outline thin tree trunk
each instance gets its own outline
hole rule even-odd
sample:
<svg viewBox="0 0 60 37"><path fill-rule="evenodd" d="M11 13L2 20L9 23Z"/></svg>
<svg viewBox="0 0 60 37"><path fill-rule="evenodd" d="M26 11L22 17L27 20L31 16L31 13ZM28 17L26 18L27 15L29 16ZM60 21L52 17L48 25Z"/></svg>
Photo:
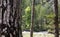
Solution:
<svg viewBox="0 0 60 37"><path fill-rule="evenodd" d="M35 0L32 0L32 6L31 10L32 8L31 13L31 26L30 37L33 37L33 31L34 21L34 17L35 5Z"/></svg>
<svg viewBox="0 0 60 37"><path fill-rule="evenodd" d="M58 0L54 0L54 4L55 10L55 17L54 21L56 22L54 22L55 26L55 37L59 37L59 30L58 19Z"/></svg>

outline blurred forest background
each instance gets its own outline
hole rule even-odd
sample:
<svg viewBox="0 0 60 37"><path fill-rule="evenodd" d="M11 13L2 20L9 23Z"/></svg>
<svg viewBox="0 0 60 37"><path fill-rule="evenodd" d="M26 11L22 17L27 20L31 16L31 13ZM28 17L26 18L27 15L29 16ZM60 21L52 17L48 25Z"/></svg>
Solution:
<svg viewBox="0 0 60 37"><path fill-rule="evenodd" d="M34 20L34 31L36 32L43 31L47 31L51 32L54 31L54 15L55 17L54 10L54 1L52 0L35 0L35 7ZM30 31L31 19L31 0L22 0L22 30L25 31ZM58 7L59 11L59 16L58 14L59 19L57 20L60 20L60 3L58 4L59 8ZM60 2L60 0L57 1Z"/></svg>

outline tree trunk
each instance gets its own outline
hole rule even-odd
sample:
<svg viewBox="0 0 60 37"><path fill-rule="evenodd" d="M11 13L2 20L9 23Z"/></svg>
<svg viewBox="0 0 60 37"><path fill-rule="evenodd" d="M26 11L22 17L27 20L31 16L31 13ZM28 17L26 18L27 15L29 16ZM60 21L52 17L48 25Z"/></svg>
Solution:
<svg viewBox="0 0 60 37"><path fill-rule="evenodd" d="M33 30L34 22L34 18L35 6L35 0L32 0L32 6L31 10L32 8L31 13L31 26L30 37L33 37Z"/></svg>
<svg viewBox="0 0 60 37"><path fill-rule="evenodd" d="M18 21L17 22L19 24L19 22L20 22L20 25L18 25L19 28L18 28L18 32L20 33L18 34L19 36L18 37L24 37L22 36L22 28L21 28L21 25L22 25L22 7L21 8L22 0L17 0L17 6L16 7L17 7L17 13L19 14L17 16L18 18L17 18ZM19 21L20 20L20 21Z"/></svg>
<svg viewBox="0 0 60 37"><path fill-rule="evenodd" d="M0 0L0 37L1 35L1 27L2 15L2 10L1 6L2 4L2 0Z"/></svg>
<svg viewBox="0 0 60 37"><path fill-rule="evenodd" d="M0 29L1 29L0 31L1 31L0 34L1 36L0 37L3 37L4 36L4 37L20 37L19 34L20 31L23 32L21 31L21 26L20 26L21 24L19 25L19 20L21 17L20 16L21 14L20 14L21 12L19 11L20 9L19 7L20 6L20 3L19 2L20 2L20 0L18 1L17 0L4 0L2 1L2 0L0 0L0 21L2 22L0 23ZM1 11L1 9L3 10ZM18 5L18 7L17 6ZM1 18L3 18L1 19ZM21 34L22 35L22 33ZM20 13L19 12L20 12ZM2 17L1 17L2 16ZM1 20L2 20L2 21ZM21 21L21 20L20 20ZM20 28L19 28L20 27ZM20 29L20 30L19 29Z"/></svg>
<svg viewBox="0 0 60 37"><path fill-rule="evenodd" d="M54 4L55 10L55 17L54 21L56 22L54 22L55 26L55 37L59 37L59 30L58 19L58 0L54 0Z"/></svg>

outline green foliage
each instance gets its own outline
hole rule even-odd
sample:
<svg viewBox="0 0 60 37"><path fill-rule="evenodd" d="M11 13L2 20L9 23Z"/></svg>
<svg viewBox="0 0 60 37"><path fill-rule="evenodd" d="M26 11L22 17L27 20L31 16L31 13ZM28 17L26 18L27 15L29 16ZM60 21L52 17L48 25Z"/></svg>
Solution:
<svg viewBox="0 0 60 37"><path fill-rule="evenodd" d="M45 15L46 17L50 19L54 19L55 15L54 13L50 13L49 15Z"/></svg>
<svg viewBox="0 0 60 37"><path fill-rule="evenodd" d="M53 27L54 23L54 19L55 15L53 11L53 5L52 7L53 3L51 2L50 4L50 0L46 1L48 0L42 0L44 1L40 0L35 0L35 9L34 22L34 31L41 31L45 30L54 29L54 25ZM31 4L32 4L30 0L23 0L23 4L22 2L23 6L22 4L23 9L22 14L23 14L22 17L23 21L22 19L23 25L22 23L23 30L30 30L31 18ZM60 4L59 6L59 17L60 15Z"/></svg>
<svg viewBox="0 0 60 37"><path fill-rule="evenodd" d="M25 30L29 30L30 29L30 25L31 17L31 11L30 13L31 9L28 5L28 7L26 7L25 11L25 15L22 17L26 17L24 18L25 20L25 26L24 24Z"/></svg>

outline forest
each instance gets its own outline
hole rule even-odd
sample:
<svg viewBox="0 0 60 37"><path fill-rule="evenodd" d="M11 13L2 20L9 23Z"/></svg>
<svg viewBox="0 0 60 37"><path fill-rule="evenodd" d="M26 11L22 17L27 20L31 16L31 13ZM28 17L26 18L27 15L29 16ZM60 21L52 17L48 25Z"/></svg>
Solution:
<svg viewBox="0 0 60 37"><path fill-rule="evenodd" d="M0 0L0 37L59 37L60 33L59 30L60 32L60 0ZM42 33L42 34L41 35L41 33Z"/></svg>
<svg viewBox="0 0 60 37"><path fill-rule="evenodd" d="M44 31L50 31L54 30L54 19L55 15L54 10L54 1L52 0L35 0L35 2L34 7L35 5L34 11L35 9L34 14L34 28L33 28L35 32ZM22 0L22 27L23 31L26 30L26 31L30 31L31 19L31 0ZM59 9L58 17L60 17L60 5L59 7L60 3L58 6L59 6L58 10ZM58 18L58 20L59 20L59 19Z"/></svg>

